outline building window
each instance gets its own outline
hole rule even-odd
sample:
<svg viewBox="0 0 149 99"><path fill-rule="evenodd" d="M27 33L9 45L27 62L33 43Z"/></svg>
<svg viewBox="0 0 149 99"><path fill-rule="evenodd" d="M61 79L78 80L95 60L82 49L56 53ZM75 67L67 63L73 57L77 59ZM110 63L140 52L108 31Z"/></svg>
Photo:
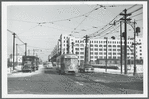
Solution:
<svg viewBox="0 0 149 99"><path fill-rule="evenodd" d="M102 55L101 51L99 54L100 55Z"/></svg>
<svg viewBox="0 0 149 99"><path fill-rule="evenodd" d="M82 56L80 56L80 58L85 58Z"/></svg>
<svg viewBox="0 0 149 99"><path fill-rule="evenodd" d="M98 45L93 45L96 47L98 47Z"/></svg>
<svg viewBox="0 0 149 99"><path fill-rule="evenodd" d="M115 55L113 58L114 59L116 59Z"/></svg>
<svg viewBox="0 0 149 99"><path fill-rule="evenodd" d="M95 51L98 51L97 47L96 49L95 47Z"/></svg>
<svg viewBox="0 0 149 99"><path fill-rule="evenodd" d="M108 49L108 51L112 51L112 49Z"/></svg>
<svg viewBox="0 0 149 99"><path fill-rule="evenodd" d="M106 51L106 49L103 50Z"/></svg>
<svg viewBox="0 0 149 99"><path fill-rule="evenodd" d="M120 47L120 45L117 45L117 47Z"/></svg>
<svg viewBox="0 0 149 99"><path fill-rule="evenodd" d="M103 46L106 47L106 45Z"/></svg>
<svg viewBox="0 0 149 99"><path fill-rule="evenodd" d="M99 49L99 51L102 51L102 49Z"/></svg>
<svg viewBox="0 0 149 99"><path fill-rule="evenodd" d="M82 46L84 46L84 44L79 45Z"/></svg>
<svg viewBox="0 0 149 99"><path fill-rule="evenodd" d="M111 45L108 45L108 47L111 47Z"/></svg>
<svg viewBox="0 0 149 99"><path fill-rule="evenodd" d="M113 45L113 47L116 47L116 45Z"/></svg>
<svg viewBox="0 0 149 99"><path fill-rule="evenodd" d="M84 52L80 52L80 54L84 54Z"/></svg>
<svg viewBox="0 0 149 99"><path fill-rule="evenodd" d="M74 48L77 50L79 50L79 48Z"/></svg>
<svg viewBox="0 0 149 99"><path fill-rule="evenodd" d="M76 52L76 54L79 54L79 52Z"/></svg>
<svg viewBox="0 0 149 99"><path fill-rule="evenodd" d="M91 45L90 43L90 47L93 47L92 43Z"/></svg>
<svg viewBox="0 0 149 99"><path fill-rule="evenodd" d="M98 52L95 52L95 55L98 55Z"/></svg>
<svg viewBox="0 0 149 99"><path fill-rule="evenodd" d="M112 55L112 53L108 53L108 55Z"/></svg>
<svg viewBox="0 0 149 99"><path fill-rule="evenodd" d="M102 45L99 45L99 47L102 47Z"/></svg>
<svg viewBox="0 0 149 99"><path fill-rule="evenodd" d="M74 45L77 46L79 46L79 44Z"/></svg>
<svg viewBox="0 0 149 99"><path fill-rule="evenodd" d="M113 51L116 51L116 49L113 49Z"/></svg>
<svg viewBox="0 0 149 99"><path fill-rule="evenodd" d="M116 53L119 55L120 55L120 53Z"/></svg>
<svg viewBox="0 0 149 99"><path fill-rule="evenodd" d="M116 55L116 53L113 53L113 55Z"/></svg>
<svg viewBox="0 0 149 99"><path fill-rule="evenodd" d="M84 48L80 48L80 50L84 50Z"/></svg>
<svg viewBox="0 0 149 99"><path fill-rule="evenodd" d="M113 57L110 56L107 58L111 59Z"/></svg>

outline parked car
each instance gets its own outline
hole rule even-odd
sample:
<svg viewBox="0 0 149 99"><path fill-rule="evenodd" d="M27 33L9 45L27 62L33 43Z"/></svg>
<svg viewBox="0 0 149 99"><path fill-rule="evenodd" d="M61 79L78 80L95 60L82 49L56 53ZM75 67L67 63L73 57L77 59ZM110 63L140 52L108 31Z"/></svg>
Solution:
<svg viewBox="0 0 149 99"><path fill-rule="evenodd" d="M94 72L94 68L92 67L85 67L84 71L87 72L93 73Z"/></svg>

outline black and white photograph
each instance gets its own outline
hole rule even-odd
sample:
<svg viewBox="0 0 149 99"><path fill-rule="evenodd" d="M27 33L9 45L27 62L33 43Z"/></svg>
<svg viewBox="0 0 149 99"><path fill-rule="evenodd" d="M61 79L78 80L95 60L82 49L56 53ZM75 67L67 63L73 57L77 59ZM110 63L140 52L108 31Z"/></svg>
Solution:
<svg viewBox="0 0 149 99"><path fill-rule="evenodd" d="M2 53L2 97L5 98L78 98L130 98L148 97L148 70L147 57L148 53L147 46L148 46L147 39L147 21L147 10L148 6L146 1L71 1L63 1L59 2L49 1L42 2L42 1L23 2L15 1L8 2L3 1L2 4Z"/></svg>

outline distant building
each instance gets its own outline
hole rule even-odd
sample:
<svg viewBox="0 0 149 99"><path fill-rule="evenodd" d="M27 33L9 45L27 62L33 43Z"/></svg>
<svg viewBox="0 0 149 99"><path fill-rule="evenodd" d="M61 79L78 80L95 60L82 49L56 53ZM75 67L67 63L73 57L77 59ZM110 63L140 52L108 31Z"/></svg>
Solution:
<svg viewBox="0 0 149 99"><path fill-rule="evenodd" d="M76 38L72 36L66 35L60 35L60 37L56 45L51 53L51 58L56 57L61 54L71 53L76 54L78 55L79 63L79 64L83 64L84 63L85 49L85 42L84 38ZM87 62L90 63L97 63L97 60L102 59L106 59L106 39L90 39L88 43L87 44ZM108 44L107 56L108 54L107 58L110 59L120 60L121 50L120 43L120 39L114 39L114 40L110 38L108 40L107 46ZM135 41L132 39L128 38L127 43L128 47L127 48L127 59L129 60L133 60L134 58L134 54L133 52L134 46L131 44ZM140 43L140 45L136 45L136 59L143 59L142 56L142 38L136 37L136 42ZM124 40L122 40L123 49L123 53L124 51ZM124 57L124 53L123 54Z"/></svg>
<svg viewBox="0 0 149 99"><path fill-rule="evenodd" d="M22 63L22 56L16 56L18 57L14 56L14 62ZM12 57L8 59L11 61L9 62L13 62L13 57Z"/></svg>

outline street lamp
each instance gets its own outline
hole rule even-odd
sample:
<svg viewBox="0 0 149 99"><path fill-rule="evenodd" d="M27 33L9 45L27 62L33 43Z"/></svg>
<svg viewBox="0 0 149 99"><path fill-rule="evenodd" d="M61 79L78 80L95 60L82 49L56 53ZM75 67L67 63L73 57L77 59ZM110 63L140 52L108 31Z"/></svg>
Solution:
<svg viewBox="0 0 149 99"><path fill-rule="evenodd" d="M104 37L105 40L106 38L106 67L105 72L107 72L107 55L108 43L108 37ZM115 39L115 37L113 36L110 38Z"/></svg>
<svg viewBox="0 0 149 99"><path fill-rule="evenodd" d="M130 22L130 20L128 24L133 28L134 32L134 72L133 75L137 74L136 73L136 45L138 44L135 43L136 41L135 42L136 34L137 32L137 36L140 31L140 28L138 26L136 29L135 25L136 23L134 19L134 22ZM134 24L129 24L132 23Z"/></svg>

